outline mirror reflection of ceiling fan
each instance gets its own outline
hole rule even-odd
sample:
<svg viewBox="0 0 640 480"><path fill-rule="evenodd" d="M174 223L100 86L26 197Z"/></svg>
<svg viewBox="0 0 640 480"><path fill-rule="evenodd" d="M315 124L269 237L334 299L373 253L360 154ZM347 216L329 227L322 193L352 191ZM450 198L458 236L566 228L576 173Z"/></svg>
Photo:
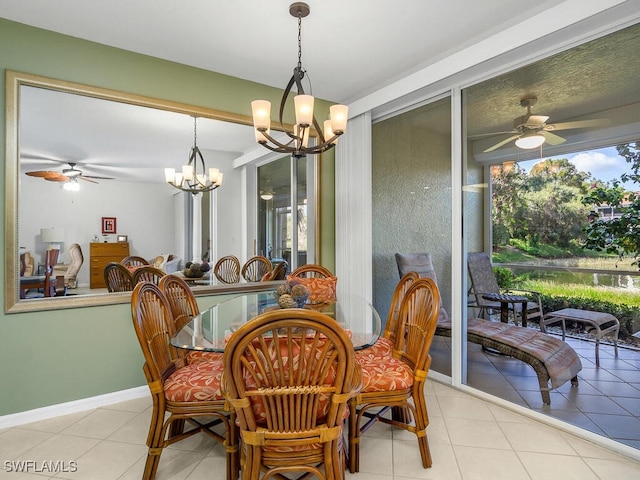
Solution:
<svg viewBox="0 0 640 480"><path fill-rule="evenodd" d="M76 163L69 162L69 168L66 168L61 171L43 170L30 171L25 173L30 176L41 178L48 181L57 182L66 182L64 186L66 190L78 190L78 179L93 183L99 183L94 180L112 180L112 177L104 177L100 176L84 175L82 171L76 167Z"/></svg>
<svg viewBox="0 0 640 480"><path fill-rule="evenodd" d="M520 148L525 149L530 149L539 147L545 142L550 145L559 145L567 140L551 131L586 128L601 127L611 124L609 119L598 119L567 122L551 124L547 123L549 116L539 115L533 115L530 108L537 103L537 97L526 97L520 100L520 105L528 110L526 114L513 120L513 130L505 132L495 132L487 135L512 134L509 137L495 144L484 150L484 152L491 152L515 140L515 145Z"/></svg>

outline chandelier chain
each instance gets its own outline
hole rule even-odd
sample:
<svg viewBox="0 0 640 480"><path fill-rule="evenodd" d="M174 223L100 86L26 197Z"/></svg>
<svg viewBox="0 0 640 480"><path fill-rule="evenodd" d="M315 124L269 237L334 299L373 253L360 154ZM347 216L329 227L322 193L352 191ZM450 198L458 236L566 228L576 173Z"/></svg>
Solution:
<svg viewBox="0 0 640 480"><path fill-rule="evenodd" d="M301 51L301 26L302 16L299 15L298 18L298 67L302 72Z"/></svg>

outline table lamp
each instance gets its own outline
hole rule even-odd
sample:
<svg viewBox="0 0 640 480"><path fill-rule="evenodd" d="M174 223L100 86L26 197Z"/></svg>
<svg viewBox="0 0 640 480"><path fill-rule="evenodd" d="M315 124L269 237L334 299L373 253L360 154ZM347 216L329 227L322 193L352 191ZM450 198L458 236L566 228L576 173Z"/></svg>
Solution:
<svg viewBox="0 0 640 480"><path fill-rule="evenodd" d="M50 244L47 250L56 249L60 250L60 244L64 242L64 229L59 227L50 227L48 228L41 228L40 232L41 236L41 242Z"/></svg>

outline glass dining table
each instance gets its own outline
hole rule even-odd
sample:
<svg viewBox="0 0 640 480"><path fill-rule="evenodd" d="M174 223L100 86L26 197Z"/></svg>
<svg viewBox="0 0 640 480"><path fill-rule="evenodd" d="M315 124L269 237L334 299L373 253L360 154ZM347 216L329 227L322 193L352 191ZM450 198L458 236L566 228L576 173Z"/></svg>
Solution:
<svg viewBox="0 0 640 480"><path fill-rule="evenodd" d="M264 312L279 308L274 290L242 293L205 310L196 316L171 338L171 344L175 347L188 350L222 352L229 337L236 329ZM380 316L372 304L363 298L355 295L346 295L337 301L322 304L306 305L305 307L325 314L335 319L337 328L344 328L350 336L355 350L359 350L374 344L380 335L381 327Z"/></svg>

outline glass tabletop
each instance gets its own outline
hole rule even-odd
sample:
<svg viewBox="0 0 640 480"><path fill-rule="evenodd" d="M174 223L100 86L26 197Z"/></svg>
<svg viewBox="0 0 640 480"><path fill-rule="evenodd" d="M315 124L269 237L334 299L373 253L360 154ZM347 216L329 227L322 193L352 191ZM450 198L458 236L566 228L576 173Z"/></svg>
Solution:
<svg viewBox="0 0 640 480"><path fill-rule="evenodd" d="M268 291L244 293L222 302L202 312L196 316L178 332L171 340L173 346L184 349L205 351L222 352L229 336L240 326L250 321L255 317L267 311L279 308L276 301L275 290ZM308 305L304 308L313 309L336 319L336 326L345 329L350 336L355 350L365 348L373 344L379 338L381 327L381 321L378 313L370 302L361 297L355 296L347 296L335 302L318 305Z"/></svg>

